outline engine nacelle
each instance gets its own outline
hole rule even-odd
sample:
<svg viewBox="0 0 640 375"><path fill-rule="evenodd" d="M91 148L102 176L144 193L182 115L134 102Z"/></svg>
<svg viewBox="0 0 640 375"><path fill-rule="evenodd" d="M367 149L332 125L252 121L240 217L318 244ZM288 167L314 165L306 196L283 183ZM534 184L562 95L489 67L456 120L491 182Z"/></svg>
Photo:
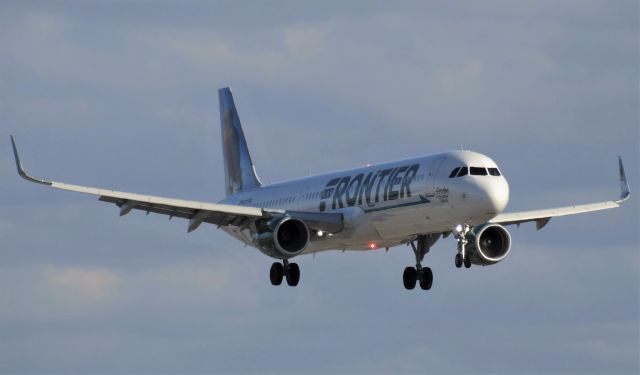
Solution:
<svg viewBox="0 0 640 375"><path fill-rule="evenodd" d="M499 262L508 256L511 246L511 238L509 233L506 228L498 224L483 224L473 228L466 236L468 242L465 248L466 256L468 256L473 264L478 265L491 265Z"/></svg>
<svg viewBox="0 0 640 375"><path fill-rule="evenodd" d="M279 219L270 221L259 226L255 239L256 247L265 254L274 258L281 259L286 259L291 258L303 252L309 242L310 236L310 232L308 226L301 220L294 218L286 217Z"/></svg>

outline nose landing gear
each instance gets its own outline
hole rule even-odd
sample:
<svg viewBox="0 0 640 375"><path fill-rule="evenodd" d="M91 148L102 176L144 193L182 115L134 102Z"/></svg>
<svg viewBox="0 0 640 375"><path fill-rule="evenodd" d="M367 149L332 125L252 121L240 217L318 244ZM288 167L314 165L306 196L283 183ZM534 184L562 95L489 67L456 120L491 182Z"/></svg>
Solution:
<svg viewBox="0 0 640 375"><path fill-rule="evenodd" d="M470 226L467 224L462 225L458 225L454 228L453 232L458 244L458 252L455 257L455 266L460 269L463 264L465 268L471 268L471 259L467 255L465 249L468 242L466 236L470 230Z"/></svg>
<svg viewBox="0 0 640 375"><path fill-rule="evenodd" d="M469 257L465 257L463 258L462 254L458 253L455 257L455 265L457 268L461 268L463 264L465 268L470 268L471 266L471 261Z"/></svg>

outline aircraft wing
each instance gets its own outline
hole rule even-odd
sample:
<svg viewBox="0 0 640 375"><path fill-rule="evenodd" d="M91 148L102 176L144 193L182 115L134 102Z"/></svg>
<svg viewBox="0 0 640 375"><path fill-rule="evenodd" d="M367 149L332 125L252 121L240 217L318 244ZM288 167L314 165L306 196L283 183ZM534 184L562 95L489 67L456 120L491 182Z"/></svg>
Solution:
<svg viewBox="0 0 640 375"><path fill-rule="evenodd" d="M32 177L26 173L22 165L13 137L11 137L12 145L17 169L20 176L28 181L48 186L53 188L83 193L98 196L101 201L113 203L120 207L120 216L124 216L134 209L165 215L171 217L189 219L188 232L195 230L204 222L220 226L230 225L243 228L248 228L254 220L288 216L299 218L307 223L311 228L326 231L330 233L336 233L342 230L343 218L341 214L331 213L319 213L278 210L266 210L262 208L234 205L211 203L138 194L44 180Z"/></svg>
<svg viewBox="0 0 640 375"><path fill-rule="evenodd" d="M630 197L630 192L621 158L619 156L619 170L621 193L620 198L616 200L587 204L554 208L510 213L499 214L488 222L504 225L519 224L527 222L536 222L536 226L538 230L542 229L549 221L551 218L556 217L584 213L614 208L618 207Z"/></svg>

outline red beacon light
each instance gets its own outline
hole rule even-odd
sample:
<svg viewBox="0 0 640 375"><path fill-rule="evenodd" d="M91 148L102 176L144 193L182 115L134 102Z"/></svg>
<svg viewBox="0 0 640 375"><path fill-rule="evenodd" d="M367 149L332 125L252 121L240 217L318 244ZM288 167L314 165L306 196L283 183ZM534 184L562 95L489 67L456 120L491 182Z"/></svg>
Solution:
<svg viewBox="0 0 640 375"><path fill-rule="evenodd" d="M377 244L375 242L371 242L368 244L368 248L372 250L376 249L377 248Z"/></svg>

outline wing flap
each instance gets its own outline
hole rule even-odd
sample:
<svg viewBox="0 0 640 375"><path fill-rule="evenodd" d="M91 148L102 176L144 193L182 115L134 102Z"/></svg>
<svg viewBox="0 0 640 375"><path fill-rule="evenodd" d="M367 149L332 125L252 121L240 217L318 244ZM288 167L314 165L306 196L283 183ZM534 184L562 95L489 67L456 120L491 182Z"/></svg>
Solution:
<svg viewBox="0 0 640 375"><path fill-rule="evenodd" d="M620 207L622 203L629 199L630 195L630 191L621 157L619 159L620 196L618 200L562 207L538 210L499 214L488 222L504 225L518 224L535 221L538 230L542 229L549 221L551 218L597 211Z"/></svg>
<svg viewBox="0 0 640 375"><path fill-rule="evenodd" d="M13 137L11 137L12 146L15 158L17 171L21 177L28 181L49 186L53 188L98 196L100 201L116 204L120 209L120 215L124 216L134 209L153 213L182 218L189 220L188 232L195 230L204 222L220 226L234 226L246 229L254 220L288 216L295 217L305 221L310 228L335 233L341 231L343 227L343 215L338 213L318 213L278 210L273 209L267 210L257 207L212 203L178 199L132 193L64 183L35 178L27 174L22 165Z"/></svg>
<svg viewBox="0 0 640 375"><path fill-rule="evenodd" d="M177 210L183 209L188 211L203 210L257 217L263 217L263 210L259 208L243 206L221 204L161 197L150 195L145 195L91 187L69 184L51 181L51 187L63 190L78 192L94 195L101 197L114 199L121 203L125 201L133 201L141 205L145 204L167 209L175 208Z"/></svg>
<svg viewBox="0 0 640 375"><path fill-rule="evenodd" d="M588 204L554 208L548 209L527 211L511 213L507 213L498 215L488 222L493 223L497 223L502 225L521 224L521 223L534 221L539 222L538 229L542 229L551 218L590 212L614 208L618 207L621 205L612 200L607 202ZM546 223L542 221L546 219Z"/></svg>

